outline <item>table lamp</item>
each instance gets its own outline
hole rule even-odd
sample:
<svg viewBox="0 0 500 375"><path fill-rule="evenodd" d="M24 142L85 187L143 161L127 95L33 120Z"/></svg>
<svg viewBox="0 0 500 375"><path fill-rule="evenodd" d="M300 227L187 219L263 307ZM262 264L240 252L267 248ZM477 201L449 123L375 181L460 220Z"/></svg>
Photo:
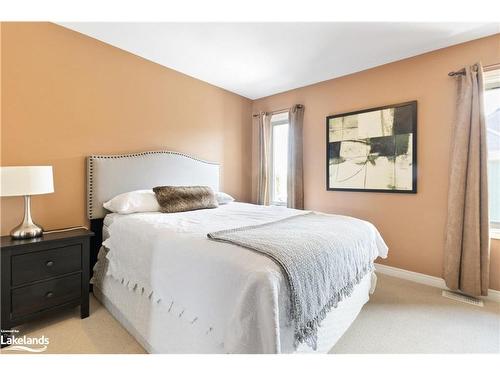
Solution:
<svg viewBox="0 0 500 375"><path fill-rule="evenodd" d="M24 196L24 217L22 223L20 224L11 231L11 237L15 239L24 239L37 237L43 235L43 229L32 221L30 204L31 200L31 195L36 195L50 193L54 192L52 166L20 166L16 167L11 166L7 167L1 167L0 171L1 187L0 194L2 197L15 196Z"/></svg>

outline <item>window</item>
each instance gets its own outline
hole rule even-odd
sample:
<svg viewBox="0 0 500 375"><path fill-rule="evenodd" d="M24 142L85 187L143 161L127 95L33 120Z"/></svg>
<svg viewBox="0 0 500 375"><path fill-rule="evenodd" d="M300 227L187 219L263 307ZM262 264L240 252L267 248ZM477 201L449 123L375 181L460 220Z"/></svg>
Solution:
<svg viewBox="0 0 500 375"><path fill-rule="evenodd" d="M500 69L488 71L484 73L485 81L485 92L484 97L485 113L487 133L488 157L488 172L489 204L490 220L491 236L495 238L500 238Z"/></svg>
<svg viewBox="0 0 500 375"><path fill-rule="evenodd" d="M286 205L287 201L287 174L288 152L288 131L289 127L288 112L273 114L271 118L271 145L272 149L271 153L270 196L271 204L276 205Z"/></svg>

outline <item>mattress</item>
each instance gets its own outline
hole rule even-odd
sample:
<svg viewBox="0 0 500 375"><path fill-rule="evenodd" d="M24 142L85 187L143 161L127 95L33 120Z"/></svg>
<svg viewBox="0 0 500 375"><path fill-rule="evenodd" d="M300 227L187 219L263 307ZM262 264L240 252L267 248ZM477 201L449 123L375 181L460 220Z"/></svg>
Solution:
<svg viewBox="0 0 500 375"><path fill-rule="evenodd" d="M206 234L212 231L270 222L304 212L281 207L260 206L238 203L233 203L211 210L203 210L172 214L146 213L127 215L108 215L105 219L104 240L94 276L96 295L111 312L150 353L276 353L307 352L311 349L303 344L294 348L294 325L289 319L290 295L286 278L277 264L265 255L234 245L207 240ZM366 275L351 295L330 312L319 333L318 352L327 352L352 322L368 299L372 283L372 275ZM387 248L375 227L364 221L332 214L335 219L356 227L355 233L361 233L357 239L344 233L338 234L359 251L368 251L375 256L386 257Z"/></svg>

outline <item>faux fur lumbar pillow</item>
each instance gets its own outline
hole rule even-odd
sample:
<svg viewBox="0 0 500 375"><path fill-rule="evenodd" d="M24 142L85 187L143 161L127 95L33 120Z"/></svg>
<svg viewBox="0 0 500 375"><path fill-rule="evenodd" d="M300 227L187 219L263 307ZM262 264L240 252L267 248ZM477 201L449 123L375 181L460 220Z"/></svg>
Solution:
<svg viewBox="0 0 500 375"><path fill-rule="evenodd" d="M218 207L218 202L212 189L207 186L160 186L158 187L154 187L153 190L160 206L160 211L166 213L171 213L203 209L214 208Z"/></svg>

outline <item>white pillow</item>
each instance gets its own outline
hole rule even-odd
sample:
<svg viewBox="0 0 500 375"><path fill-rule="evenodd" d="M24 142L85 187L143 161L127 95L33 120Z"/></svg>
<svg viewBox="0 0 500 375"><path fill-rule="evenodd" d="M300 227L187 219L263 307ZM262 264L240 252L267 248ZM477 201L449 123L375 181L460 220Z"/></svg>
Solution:
<svg viewBox="0 0 500 375"><path fill-rule="evenodd" d="M161 210L153 190L137 190L135 191L127 192L118 195L103 204L103 207L112 212L122 214L127 214L139 212L155 212Z"/></svg>
<svg viewBox="0 0 500 375"><path fill-rule="evenodd" d="M215 194L219 205L224 204L226 204L235 201L235 200L233 197L226 193L222 192L216 192Z"/></svg>

